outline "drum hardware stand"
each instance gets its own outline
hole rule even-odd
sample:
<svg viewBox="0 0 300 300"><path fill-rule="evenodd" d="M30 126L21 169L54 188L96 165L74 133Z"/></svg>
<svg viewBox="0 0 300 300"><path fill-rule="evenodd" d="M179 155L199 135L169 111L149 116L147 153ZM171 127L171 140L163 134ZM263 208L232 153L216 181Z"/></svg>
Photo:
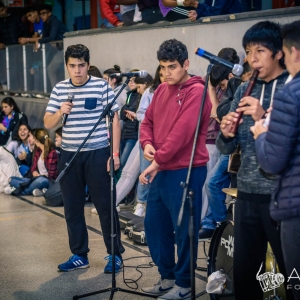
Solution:
<svg viewBox="0 0 300 300"><path fill-rule="evenodd" d="M202 259L206 259L207 261L208 257L208 256L206 252L205 243L210 241L210 239L206 239L206 240L199 241L203 243L203 250L205 257L206 258L199 258ZM207 272L207 266L206 268L204 267L198 267L196 268L198 271Z"/></svg>
<svg viewBox="0 0 300 300"><path fill-rule="evenodd" d="M128 84L130 79L128 76L125 82L113 100L109 103L101 114L98 120L90 131L89 133L72 157L69 163L66 163L66 165L57 178L55 182L59 182L64 175L66 171L79 153L89 138L95 130L100 123L102 119L108 115L110 120L109 124L110 142L110 172L111 188L110 192L111 202L111 240L112 262L112 287L108 288L86 294L73 296L73 300L83 298L101 293L110 292L109 300L113 299L114 293L119 291L131 294L139 295L145 297L157 298L154 296L138 292L117 287L116 285L115 272L115 252L114 239L116 238L115 229L114 219L115 215L115 210L114 173L113 145L113 121L114 113L111 109L119 95Z"/></svg>
<svg viewBox="0 0 300 300"><path fill-rule="evenodd" d="M195 280L194 257L194 217L193 202L193 198L194 194L192 190L188 190L191 172L194 159L195 151L202 117L205 100L207 92L208 83L211 71L213 65L211 62L208 66L207 71L204 90L203 91L199 115L195 132L193 145L187 174L186 181L179 183L183 189L182 204L179 212L177 226L181 225L186 198L189 200L189 214L190 212L189 221L189 229L188 229L190 241L190 266L191 288L191 299L194 300L196 299L195 288ZM200 296L207 293L205 290L196 296Z"/></svg>

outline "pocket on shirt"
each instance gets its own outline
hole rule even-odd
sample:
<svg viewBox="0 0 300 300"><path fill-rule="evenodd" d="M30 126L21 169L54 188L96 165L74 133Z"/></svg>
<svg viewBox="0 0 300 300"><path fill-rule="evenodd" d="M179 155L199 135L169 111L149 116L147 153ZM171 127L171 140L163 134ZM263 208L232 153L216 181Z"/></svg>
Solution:
<svg viewBox="0 0 300 300"><path fill-rule="evenodd" d="M86 98L85 101L84 108L88 110L92 110L96 108L97 104L97 98Z"/></svg>

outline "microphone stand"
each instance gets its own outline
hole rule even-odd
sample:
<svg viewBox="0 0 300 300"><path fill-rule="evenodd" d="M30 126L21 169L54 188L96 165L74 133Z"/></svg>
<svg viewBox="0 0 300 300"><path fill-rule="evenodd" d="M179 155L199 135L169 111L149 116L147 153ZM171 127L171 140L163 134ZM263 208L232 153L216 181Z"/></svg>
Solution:
<svg viewBox="0 0 300 300"><path fill-rule="evenodd" d="M73 300L79 299L98 294L108 292L110 291L110 295L109 299L113 299L114 293L117 291L125 292L131 294L139 295L145 297L157 298L155 296L146 294L138 292L117 287L116 285L115 270L115 246L114 239L116 238L115 227L115 202L115 198L114 187L115 189L114 180L114 170L113 147L113 121L114 113L111 109L119 95L128 84L130 79L128 76L126 80L119 91L110 104L109 103L101 114L98 120L90 131L69 162L67 162L65 168L61 172L57 178L55 182L59 182L66 172L69 167L86 143L86 142L97 127L103 118L105 118L107 114L110 120L109 124L110 142L110 180L111 184L110 186L111 208L111 240L112 262L112 278L111 287L86 294L73 296Z"/></svg>
<svg viewBox="0 0 300 300"><path fill-rule="evenodd" d="M211 71L212 65L214 64L210 63L207 69L207 73L206 77L204 90L202 96L202 100L196 128L192 150L186 180L185 182L181 182L180 185L183 189L182 204L179 212L177 225L180 226L182 221L183 213L186 199L189 198L189 227L188 229L190 241L190 266L191 288L191 299L194 300L196 299L195 278L194 259L194 215L193 200L194 194L192 190L188 189L192 168L199 131L202 117L205 100L207 92L208 82ZM206 294L206 290L197 295L197 296Z"/></svg>

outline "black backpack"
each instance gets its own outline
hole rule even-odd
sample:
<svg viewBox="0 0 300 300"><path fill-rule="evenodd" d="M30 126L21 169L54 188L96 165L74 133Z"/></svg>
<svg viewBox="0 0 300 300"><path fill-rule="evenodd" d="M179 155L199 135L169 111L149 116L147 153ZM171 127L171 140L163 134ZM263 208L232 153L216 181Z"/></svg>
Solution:
<svg viewBox="0 0 300 300"><path fill-rule="evenodd" d="M52 207L63 206L63 200L59 182L54 182L50 181L49 184L49 189L45 192L43 196L44 196L47 205Z"/></svg>

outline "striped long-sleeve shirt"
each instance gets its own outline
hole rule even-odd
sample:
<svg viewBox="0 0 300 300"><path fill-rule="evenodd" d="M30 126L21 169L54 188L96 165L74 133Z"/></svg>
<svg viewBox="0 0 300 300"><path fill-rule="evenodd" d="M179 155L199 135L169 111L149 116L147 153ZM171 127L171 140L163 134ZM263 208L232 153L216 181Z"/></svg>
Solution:
<svg viewBox="0 0 300 300"><path fill-rule="evenodd" d="M89 80L82 86L74 86L70 79L59 82L53 89L46 111L47 112L54 113L60 109L61 104L67 100L69 95L73 95L73 103L74 105L69 115L66 123L63 127L61 149L68 151L76 151L95 124L98 120L101 114L106 107L114 99L114 94L111 88L105 80L91 76ZM108 140L106 122L103 118L81 151L87 151L99 149L107 147L109 144ZM112 107L112 111L118 111L118 105L115 103Z"/></svg>

